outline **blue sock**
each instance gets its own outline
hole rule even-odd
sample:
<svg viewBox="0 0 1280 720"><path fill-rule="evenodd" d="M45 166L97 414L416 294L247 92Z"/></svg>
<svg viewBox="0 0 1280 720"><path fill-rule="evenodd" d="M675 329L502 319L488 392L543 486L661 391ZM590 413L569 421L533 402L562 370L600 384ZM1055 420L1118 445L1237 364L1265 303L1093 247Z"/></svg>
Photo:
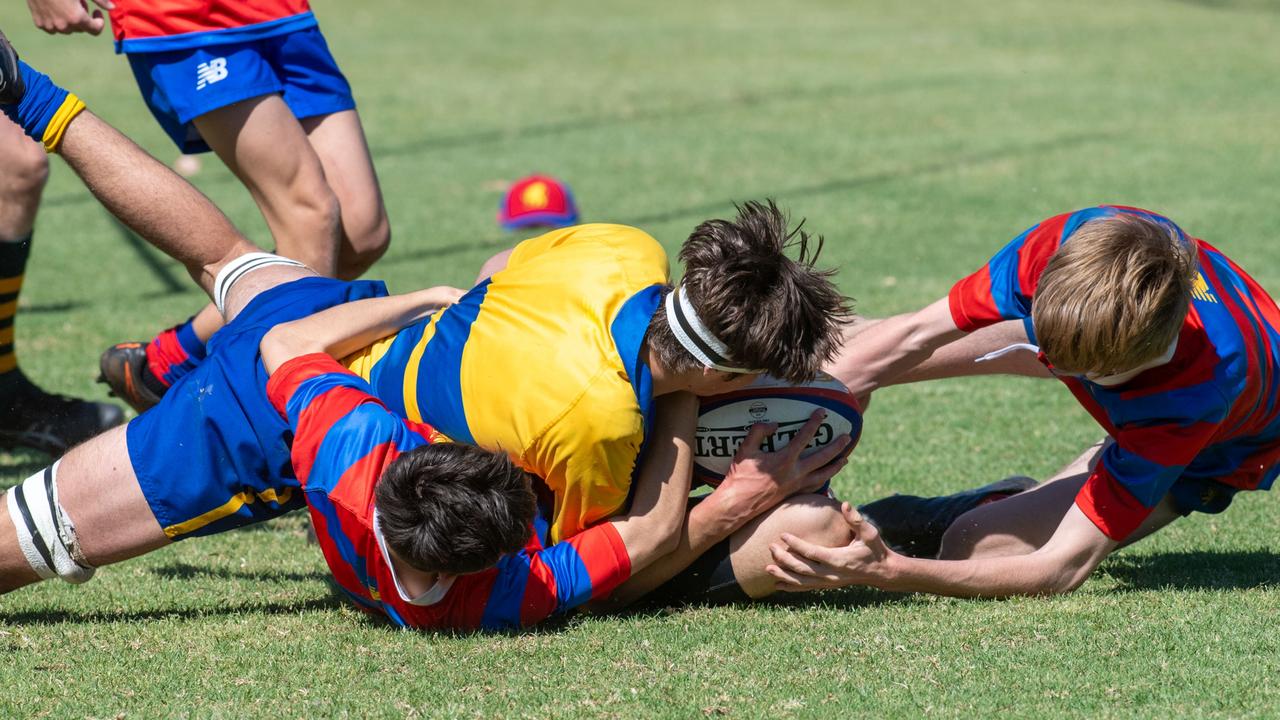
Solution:
<svg viewBox="0 0 1280 720"><path fill-rule="evenodd" d="M68 91L54 84L48 76L36 70L19 59L20 70L25 84L25 93L19 103L0 105L0 110L14 122L23 128L26 134L37 141L43 141L45 130L68 96Z"/></svg>

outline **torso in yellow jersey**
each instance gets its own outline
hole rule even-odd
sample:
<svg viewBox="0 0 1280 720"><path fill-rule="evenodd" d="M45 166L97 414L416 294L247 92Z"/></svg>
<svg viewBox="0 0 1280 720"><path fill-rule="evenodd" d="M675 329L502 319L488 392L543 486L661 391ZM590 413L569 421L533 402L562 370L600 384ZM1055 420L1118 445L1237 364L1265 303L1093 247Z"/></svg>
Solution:
<svg viewBox="0 0 1280 720"><path fill-rule="evenodd" d="M651 378L639 355L643 337L669 275L666 253L654 239L639 229L616 225L592 224L558 230L517 245L506 268L471 290L459 303L345 360L348 367L370 381L378 397L411 420L427 422L451 438L506 452L523 468L541 478L554 495L550 540L556 542L623 510L651 415Z"/></svg>

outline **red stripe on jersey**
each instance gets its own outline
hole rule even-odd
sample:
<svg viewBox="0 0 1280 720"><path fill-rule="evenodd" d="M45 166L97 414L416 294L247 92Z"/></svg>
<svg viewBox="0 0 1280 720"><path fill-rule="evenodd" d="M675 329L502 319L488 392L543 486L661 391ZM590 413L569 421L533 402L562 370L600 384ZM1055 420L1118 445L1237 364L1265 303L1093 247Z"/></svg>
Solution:
<svg viewBox="0 0 1280 720"><path fill-rule="evenodd" d="M520 609L520 622L522 626L532 625L547 617L557 608L557 587L555 575L542 559L539 553L531 552L529 558L529 572Z"/></svg>
<svg viewBox="0 0 1280 720"><path fill-rule="evenodd" d="M1118 433L1118 429L1112 422L1105 410L1092 396L1087 390L1084 383L1078 378L1071 376L1059 376L1060 380L1064 383L1080 403L1108 434L1113 437Z"/></svg>
<svg viewBox="0 0 1280 720"><path fill-rule="evenodd" d="M1040 278L1049 260L1063 242L1062 234L1066 223L1074 213L1067 213L1047 219L1034 228L1027 236L1018 252L1018 278L1021 294L1030 297L1034 296Z"/></svg>
<svg viewBox="0 0 1280 720"><path fill-rule="evenodd" d="M1174 356L1169 362L1145 371L1121 387L1121 400L1127 400L1176 390L1212 381L1219 358L1204 329L1203 321L1194 305L1192 305L1180 331Z"/></svg>
<svg viewBox="0 0 1280 720"><path fill-rule="evenodd" d="M592 600L606 597L631 575L631 563L629 554L616 528L611 523L602 523L567 540L576 550L584 563L592 582Z"/></svg>
<svg viewBox="0 0 1280 720"><path fill-rule="evenodd" d="M1144 506L1126 489L1107 472L1100 462L1093 474L1089 477L1075 499L1075 503L1081 510L1105 535L1116 541L1124 541L1154 510Z"/></svg>
<svg viewBox="0 0 1280 720"><path fill-rule="evenodd" d="M364 456L344 470L335 487L328 492L328 496L332 502L350 511L358 521L372 527L372 513L376 487L387 467L401 454L394 441L388 441L374 447ZM296 472L305 488L306 482L302 473Z"/></svg>
<svg viewBox="0 0 1280 720"><path fill-rule="evenodd" d="M1261 420L1261 427L1266 425L1268 418L1264 417L1251 402L1239 402L1240 398L1259 398L1261 374L1260 369L1261 359L1256 341L1260 333L1254 330L1253 319L1257 317L1249 310L1240 306L1226 290L1210 262L1201 261L1201 273L1224 307L1228 309L1234 323L1240 332L1246 360L1245 384L1232 406L1230 413L1222 424L1228 436L1244 435L1254 428L1246 427L1252 419L1256 423ZM1266 342L1264 332L1261 341Z"/></svg>
<svg viewBox="0 0 1280 720"><path fill-rule="evenodd" d="M496 567L481 572L462 576L456 579L445 601L451 603L447 619L448 628L473 629L482 627L483 618L499 571Z"/></svg>
<svg viewBox="0 0 1280 720"><path fill-rule="evenodd" d="M1187 425L1157 425L1141 427L1128 427L1113 436L1122 449L1141 458L1164 467L1178 467L1190 464L1220 427L1217 423L1198 422Z"/></svg>
<svg viewBox="0 0 1280 720"><path fill-rule="evenodd" d="M333 372L348 373L351 372L325 353L314 353L292 358L281 365L269 377L266 389L269 400L280 415L287 418L287 403L300 384L313 377Z"/></svg>
<svg viewBox="0 0 1280 720"><path fill-rule="evenodd" d="M333 528L329 527L327 518L309 505L308 508L317 539L335 581L340 586L361 597L368 597L368 591L356 576L353 568L343 559L332 538L336 535L344 534L343 527Z"/></svg>
<svg viewBox="0 0 1280 720"><path fill-rule="evenodd" d="M966 333L972 332L1002 319L992 296L990 269L987 264L978 270L957 282L948 293L948 303L952 318L957 328Z"/></svg>
<svg viewBox="0 0 1280 720"><path fill-rule="evenodd" d="M348 387L336 387L315 398L300 413L293 444L292 455L295 474L304 488L311 471L312 464L330 428L355 408L364 403L377 403L376 399L357 389Z"/></svg>

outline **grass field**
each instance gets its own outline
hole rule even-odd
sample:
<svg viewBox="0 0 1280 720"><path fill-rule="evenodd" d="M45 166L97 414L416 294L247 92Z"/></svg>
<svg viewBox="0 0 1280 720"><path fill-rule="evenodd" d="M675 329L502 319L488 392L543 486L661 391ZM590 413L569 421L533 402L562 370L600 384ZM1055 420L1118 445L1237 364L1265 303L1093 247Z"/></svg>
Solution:
<svg viewBox="0 0 1280 720"><path fill-rule="evenodd" d="M484 257L520 238L498 231L493 218L501 182L538 170L571 182L587 219L639 224L673 251L699 220L731 212L731 201L773 195L828 238L825 256L866 315L908 310L938 297L1021 229L1050 214L1106 201L1160 209L1232 256L1265 286L1280 292L1279 136L1280 2L1238 0L1099 2L650 2L430 3L316 0L323 27L360 100L394 227L393 249L373 272L399 290L469 280ZM1240 497L1226 515L1195 517L1111 559L1075 594L1057 599L971 602L853 590L748 607L684 609L612 618L576 618L522 634L454 636L398 632L355 613L332 595L319 551L305 544L303 518L179 546L102 572L86 587L52 583L0 598L0 717L472 716L989 717L1273 717L1280 713L1280 568L1276 498L1259 492ZM61 392L102 397L94 381L98 352L110 342L144 337L192 312L202 299L177 265L136 244L55 160L19 321L19 353L29 374ZM834 485L849 500L865 501L887 493L948 491L1012 473L1048 475L1101 434L1060 385L1045 382L982 378L880 392L854 460ZM0 23L27 57L81 93L94 109L167 161L176 154L142 106L127 65L103 39L45 37L33 29L20 3L4 3ZM252 238L268 241L248 194L212 159L196 181ZM8 486L47 462L37 454L0 454L0 480Z"/></svg>

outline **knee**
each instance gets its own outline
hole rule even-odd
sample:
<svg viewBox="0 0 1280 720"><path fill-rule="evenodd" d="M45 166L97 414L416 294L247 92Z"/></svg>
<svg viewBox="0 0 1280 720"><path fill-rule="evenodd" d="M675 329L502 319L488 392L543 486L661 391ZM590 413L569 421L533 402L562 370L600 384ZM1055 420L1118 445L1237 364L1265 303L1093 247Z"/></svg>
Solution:
<svg viewBox="0 0 1280 720"><path fill-rule="evenodd" d="M785 507L785 521L780 524L782 530L819 545L827 547L837 547L847 545L852 541L852 531L840 511L838 503L825 496L815 495L793 497Z"/></svg>
<svg viewBox="0 0 1280 720"><path fill-rule="evenodd" d="M330 276L335 274L341 229L341 211L337 198L327 185L322 182L315 184L304 184L295 187L289 209L290 220L288 224L290 231L286 236L277 237L277 252L282 255L303 262L319 273Z"/></svg>
<svg viewBox="0 0 1280 720"><path fill-rule="evenodd" d="M339 252L337 274L341 279L355 279L366 271L387 252L391 241L391 230L388 217L378 202L374 212L370 212L366 209L350 210L344 205L342 209L342 218L345 240Z"/></svg>
<svg viewBox="0 0 1280 720"><path fill-rule="evenodd" d="M952 524L944 533L941 541L938 559L943 560L962 560L972 557L976 548L976 535L973 531L971 524L965 524L962 517Z"/></svg>
<svg viewBox="0 0 1280 720"><path fill-rule="evenodd" d="M970 511L956 520L946 531L942 538L938 559L945 560L962 560L980 557L991 557L1027 554L1036 550L1036 546L1015 535L1003 532L995 532L983 526L979 518L975 517L976 511Z"/></svg>
<svg viewBox="0 0 1280 720"><path fill-rule="evenodd" d="M48 179L49 167L46 152L40 144L33 142L24 142L19 145L11 160L6 160L5 167L6 182L0 183L0 187L7 188L9 197L5 200L16 203L24 203L38 197Z"/></svg>

